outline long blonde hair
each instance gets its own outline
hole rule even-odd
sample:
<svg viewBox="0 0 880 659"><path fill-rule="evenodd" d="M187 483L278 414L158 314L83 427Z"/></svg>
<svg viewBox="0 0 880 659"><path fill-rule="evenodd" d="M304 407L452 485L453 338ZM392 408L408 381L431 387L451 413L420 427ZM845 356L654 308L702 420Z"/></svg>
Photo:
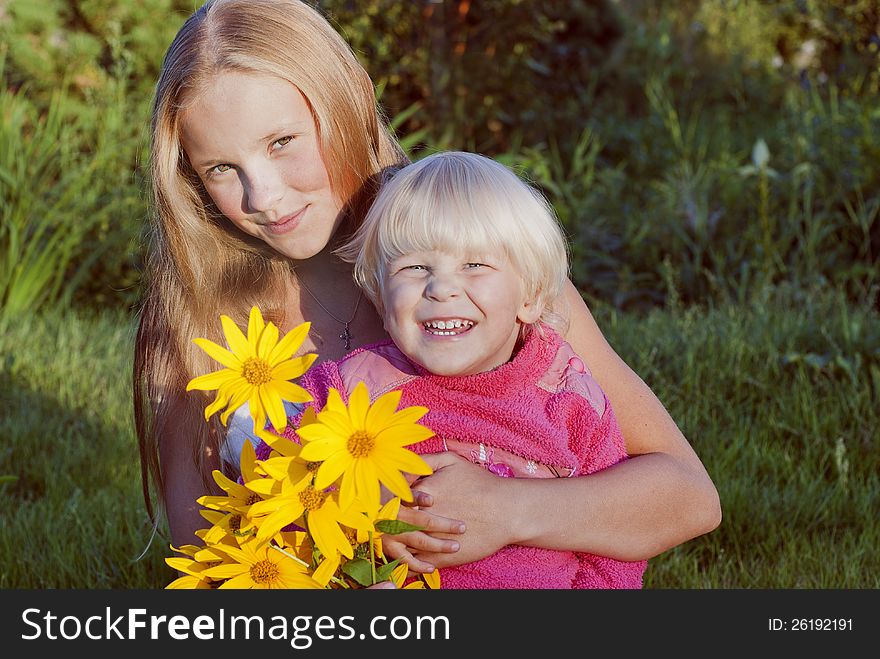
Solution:
<svg viewBox="0 0 880 659"><path fill-rule="evenodd" d="M322 15L300 0L209 0L186 20L165 55L152 106L151 141L152 216L144 294L136 340L133 378L134 408L141 460L143 492L148 512L156 523L150 484L164 509L164 479L158 456L162 437L191 437L192 454L207 486L211 482L207 457L216 456L223 427L206 425L202 412L207 401L193 392L184 396L186 383L193 377L217 368L191 341L200 336L220 342L219 316L222 312L243 325L251 305L256 305L269 317L283 323L283 296L293 274L290 262L262 242L237 230L214 206L184 154L180 141L180 115L218 72L237 71L275 75L294 84L307 99L317 127L319 145L334 193L342 204L345 219L333 240L341 240L359 225L376 191L378 175L384 168L406 160L376 104L374 85L348 45Z"/></svg>

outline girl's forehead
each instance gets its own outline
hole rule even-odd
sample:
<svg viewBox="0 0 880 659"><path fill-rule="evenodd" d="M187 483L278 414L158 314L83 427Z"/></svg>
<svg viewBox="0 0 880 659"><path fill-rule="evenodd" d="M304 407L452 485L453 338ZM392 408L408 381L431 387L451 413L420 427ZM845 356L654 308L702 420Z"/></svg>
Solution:
<svg viewBox="0 0 880 659"><path fill-rule="evenodd" d="M181 136L185 150L198 152L200 157L210 159L224 154L212 152L243 149L262 145L265 141L279 138L278 133L303 132L314 128L314 121L308 104L298 88L283 78L260 73L232 71L223 71L209 78L189 102L181 115Z"/></svg>

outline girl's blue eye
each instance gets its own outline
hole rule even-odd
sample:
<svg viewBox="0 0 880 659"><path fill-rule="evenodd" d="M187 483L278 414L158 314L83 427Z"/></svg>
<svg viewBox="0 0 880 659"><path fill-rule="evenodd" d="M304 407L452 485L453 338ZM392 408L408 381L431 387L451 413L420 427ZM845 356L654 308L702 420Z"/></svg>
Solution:
<svg viewBox="0 0 880 659"><path fill-rule="evenodd" d="M471 268L479 268L485 265L481 263L468 263L467 262L466 267Z"/></svg>

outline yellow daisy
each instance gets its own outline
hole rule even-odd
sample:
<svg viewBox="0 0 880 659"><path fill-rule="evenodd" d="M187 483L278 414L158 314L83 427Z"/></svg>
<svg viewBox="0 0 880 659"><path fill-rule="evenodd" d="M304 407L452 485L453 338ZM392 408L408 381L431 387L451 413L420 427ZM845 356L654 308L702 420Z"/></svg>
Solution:
<svg viewBox="0 0 880 659"><path fill-rule="evenodd" d="M257 492L228 478L218 470L213 470L212 475L215 481L227 494L226 496L218 495L206 495L198 498L197 501L200 505L210 509L228 512L236 512L246 517L252 505L263 500L267 496Z"/></svg>
<svg viewBox="0 0 880 659"><path fill-rule="evenodd" d="M256 519L259 529L256 537L257 541L267 541L288 524L303 522L316 547L326 556L332 556L338 551L350 559L353 555L353 549L340 524L356 529L373 530L372 525L365 515L353 508L342 510L338 502L338 493L314 488L312 473L308 473L297 482L289 480L283 482L281 494L256 504L251 509L250 514Z"/></svg>
<svg viewBox="0 0 880 659"><path fill-rule="evenodd" d="M412 501L411 490L401 471L421 475L429 475L431 470L421 457L404 447L431 437L434 432L416 423L429 410L424 407L414 406L397 411L401 391L392 391L381 396L371 406L367 386L362 381L354 388L347 408L336 389L330 389L327 404L317 416L317 421L297 430L298 435L305 441L300 457L306 460L323 462L316 473L315 488L323 489L333 483L341 476L340 493L340 506L345 510L358 497L374 510L380 506L380 481L405 501Z"/></svg>
<svg viewBox="0 0 880 659"><path fill-rule="evenodd" d="M283 550L271 544L258 545L254 542L249 542L238 548L226 546L219 548L230 557L234 562L209 568L203 571L204 575L210 578L223 581L218 588L225 589L280 589L287 588L310 589L319 589L323 587L309 575L307 566Z"/></svg>
<svg viewBox="0 0 880 659"><path fill-rule="evenodd" d="M185 545L179 548L171 546L171 550L187 555L185 556L166 557L165 561L167 565L183 574L167 585L165 589L210 589L216 586L211 579L204 575L204 571L216 563L210 562L205 562L193 559L199 548L193 545Z"/></svg>
<svg viewBox="0 0 880 659"><path fill-rule="evenodd" d="M286 438L264 431L259 431L255 433L272 449L270 456L265 460L256 461L254 468L254 476L250 478L245 478L245 485L254 491L263 494L277 494L281 483L286 480L297 482L307 474L316 470L316 465L311 464L300 458L301 446L297 443Z"/></svg>
<svg viewBox="0 0 880 659"><path fill-rule="evenodd" d="M256 534L255 524L247 517L238 512L225 512L203 509L199 513L213 525L204 536L203 540L207 546L220 543L228 536L233 537L239 545L246 539Z"/></svg>
<svg viewBox="0 0 880 659"><path fill-rule="evenodd" d="M272 323L265 323L257 307L253 307L250 314L246 337L229 317L222 315L221 322L229 350L205 338L197 338L193 341L210 356L227 368L191 379L186 390L217 391L215 401L205 409L205 419L226 406L220 418L224 426L230 414L247 401L256 428L263 429L267 416L276 430L283 431L288 422L282 401L307 402L313 399L304 389L289 381L300 376L308 370L316 358L317 354L307 354L295 359L293 357L307 336L310 324L303 323L286 334L279 342L279 329Z"/></svg>

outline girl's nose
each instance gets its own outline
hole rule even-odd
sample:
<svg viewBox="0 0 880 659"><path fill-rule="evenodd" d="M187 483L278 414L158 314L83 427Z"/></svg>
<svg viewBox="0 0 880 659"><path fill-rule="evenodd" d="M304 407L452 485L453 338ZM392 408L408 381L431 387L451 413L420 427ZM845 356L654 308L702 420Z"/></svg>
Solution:
<svg viewBox="0 0 880 659"><path fill-rule="evenodd" d="M435 301L445 301L457 297L460 292L460 286L455 276L450 274L435 273L430 278L425 289L425 294L427 298Z"/></svg>
<svg viewBox="0 0 880 659"><path fill-rule="evenodd" d="M246 185L247 196L246 201L249 212L265 212L276 210L284 195L284 186L279 176L272 172L261 172L249 179Z"/></svg>

